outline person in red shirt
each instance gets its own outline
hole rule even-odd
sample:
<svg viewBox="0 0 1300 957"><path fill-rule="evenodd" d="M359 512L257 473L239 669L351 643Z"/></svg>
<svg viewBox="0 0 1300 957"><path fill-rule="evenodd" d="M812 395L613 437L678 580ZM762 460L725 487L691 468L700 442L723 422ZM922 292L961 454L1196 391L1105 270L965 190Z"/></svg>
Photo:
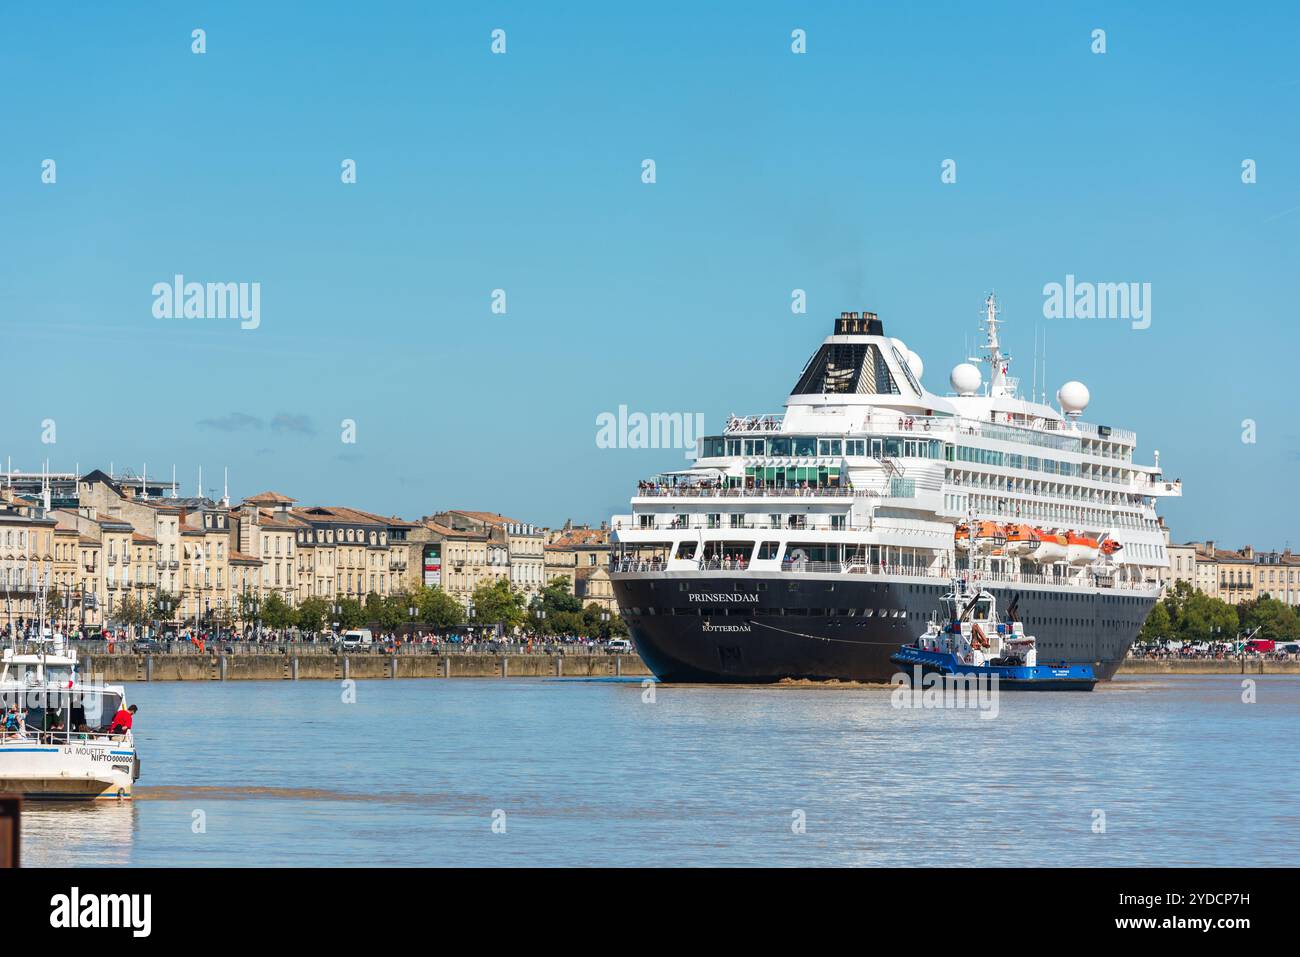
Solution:
<svg viewBox="0 0 1300 957"><path fill-rule="evenodd" d="M137 710L137 706L133 704L128 709L120 709L114 716L110 725L110 734L120 734L132 729L133 717Z"/></svg>

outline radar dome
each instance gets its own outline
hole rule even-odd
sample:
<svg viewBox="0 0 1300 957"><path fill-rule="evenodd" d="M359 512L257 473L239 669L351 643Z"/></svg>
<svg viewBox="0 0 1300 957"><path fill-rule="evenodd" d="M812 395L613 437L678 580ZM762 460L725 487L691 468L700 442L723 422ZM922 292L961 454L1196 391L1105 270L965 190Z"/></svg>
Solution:
<svg viewBox="0 0 1300 957"><path fill-rule="evenodd" d="M950 375L950 382L954 390L961 395L971 395L977 391L981 382L981 373L977 367L969 363L961 363L954 367Z"/></svg>
<svg viewBox="0 0 1300 957"><path fill-rule="evenodd" d="M1083 383L1076 381L1068 381L1057 391L1057 400L1062 410L1067 413L1081 413L1086 409L1090 401L1090 393L1088 389Z"/></svg>
<svg viewBox="0 0 1300 957"><path fill-rule="evenodd" d="M913 351L909 351L905 353L909 368L918 381L922 378L924 367L923 361L919 355Z"/></svg>

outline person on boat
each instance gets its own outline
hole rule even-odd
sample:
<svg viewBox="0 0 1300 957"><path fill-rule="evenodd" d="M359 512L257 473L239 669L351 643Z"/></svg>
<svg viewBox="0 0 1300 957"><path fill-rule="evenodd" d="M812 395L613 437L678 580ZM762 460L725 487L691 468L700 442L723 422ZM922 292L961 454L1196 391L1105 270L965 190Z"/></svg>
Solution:
<svg viewBox="0 0 1300 957"><path fill-rule="evenodd" d="M136 705L132 704L129 708L120 709L115 714L110 725L109 734L122 734L132 729L134 715L138 709Z"/></svg>
<svg viewBox="0 0 1300 957"><path fill-rule="evenodd" d="M19 725L19 719L18 712L16 707L10 707L7 711L4 720L3 731L5 738L18 733Z"/></svg>

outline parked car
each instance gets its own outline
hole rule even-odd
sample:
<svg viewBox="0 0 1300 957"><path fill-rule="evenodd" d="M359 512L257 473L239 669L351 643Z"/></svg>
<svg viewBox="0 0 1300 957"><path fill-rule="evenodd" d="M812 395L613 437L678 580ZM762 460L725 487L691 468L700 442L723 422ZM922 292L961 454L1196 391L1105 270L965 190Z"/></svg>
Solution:
<svg viewBox="0 0 1300 957"><path fill-rule="evenodd" d="M142 638L135 641L132 646L132 650L136 653L150 654L161 653L165 650L162 643L156 639L152 638Z"/></svg>
<svg viewBox="0 0 1300 957"><path fill-rule="evenodd" d="M607 646L607 650L612 653L630 653L633 649L631 642L625 638L615 638L608 642Z"/></svg>

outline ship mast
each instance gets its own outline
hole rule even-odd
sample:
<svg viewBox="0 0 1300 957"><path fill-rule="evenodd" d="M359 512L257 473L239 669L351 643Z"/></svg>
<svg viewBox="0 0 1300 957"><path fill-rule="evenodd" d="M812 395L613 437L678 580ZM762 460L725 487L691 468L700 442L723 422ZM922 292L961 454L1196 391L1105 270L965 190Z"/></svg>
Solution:
<svg viewBox="0 0 1300 957"><path fill-rule="evenodd" d="M981 348L988 351L988 357L981 357L979 361L988 362L990 367L989 386L989 395L996 397L1014 397L1016 391L1013 383L1007 374L1011 357L1001 353L997 327L1002 320L998 318L999 311L994 293L990 293L985 302L985 322L987 326L987 341Z"/></svg>

